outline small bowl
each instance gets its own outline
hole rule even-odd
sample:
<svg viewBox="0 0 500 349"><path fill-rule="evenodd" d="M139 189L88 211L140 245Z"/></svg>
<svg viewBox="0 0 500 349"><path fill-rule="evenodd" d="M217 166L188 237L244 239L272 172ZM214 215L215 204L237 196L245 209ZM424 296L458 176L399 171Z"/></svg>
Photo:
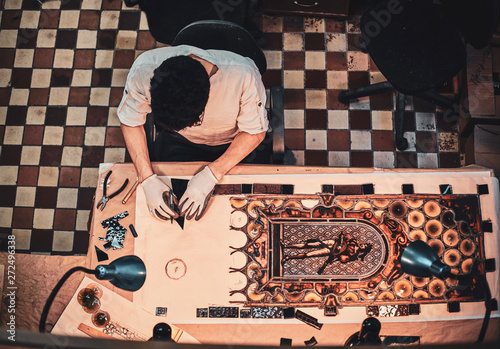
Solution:
<svg viewBox="0 0 500 349"><path fill-rule="evenodd" d="M85 301L84 302L82 305L83 310L87 313L91 314L96 312L100 309L101 305L100 299L94 296L92 298Z"/></svg>
<svg viewBox="0 0 500 349"><path fill-rule="evenodd" d="M100 299L101 298L103 294L103 290L101 286L95 283L92 283L88 285L87 284L86 288L89 288L93 290L96 297Z"/></svg>
<svg viewBox="0 0 500 349"><path fill-rule="evenodd" d="M93 325L99 328L105 327L110 321L110 316L108 312L101 310L99 310L99 311L93 314L91 318Z"/></svg>

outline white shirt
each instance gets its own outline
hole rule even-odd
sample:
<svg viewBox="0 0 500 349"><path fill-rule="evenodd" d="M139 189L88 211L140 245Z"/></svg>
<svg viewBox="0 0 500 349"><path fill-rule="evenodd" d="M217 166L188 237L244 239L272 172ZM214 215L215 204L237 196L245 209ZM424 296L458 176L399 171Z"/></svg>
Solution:
<svg viewBox="0 0 500 349"><path fill-rule="evenodd" d="M146 115L151 112L151 105L150 82L155 69L165 60L171 57L192 54L217 66L217 72L210 77L210 93L201 125L189 127L178 132L193 143L209 145L217 145L230 143L241 130L250 134L257 134L268 130L269 124L265 107L266 96L260 73L252 60L228 51L216 50L204 50L185 45L173 47L164 47L144 52L135 61L128 74L123 96L117 112L120 122L128 126L140 126L145 123Z"/></svg>

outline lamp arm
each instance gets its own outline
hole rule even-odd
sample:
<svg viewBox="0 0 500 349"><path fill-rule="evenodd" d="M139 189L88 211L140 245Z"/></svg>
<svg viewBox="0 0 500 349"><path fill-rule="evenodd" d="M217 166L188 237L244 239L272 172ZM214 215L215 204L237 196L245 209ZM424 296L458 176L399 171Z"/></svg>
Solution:
<svg viewBox="0 0 500 349"><path fill-rule="evenodd" d="M73 273L78 271L82 271L89 274L96 274L95 270L85 268L80 266L81 267L75 267L66 272L53 289L46 302L42 313L39 325L39 332L42 333L46 332L45 325L46 325L46 321L50 307L58 292L64 283Z"/></svg>
<svg viewBox="0 0 500 349"><path fill-rule="evenodd" d="M477 343L481 343L483 340L485 336L488 326L490 318L492 308L491 297L491 293L487 280L486 275L482 275L481 280L482 281L485 294L485 307L486 309L485 314L479 336L477 342Z"/></svg>

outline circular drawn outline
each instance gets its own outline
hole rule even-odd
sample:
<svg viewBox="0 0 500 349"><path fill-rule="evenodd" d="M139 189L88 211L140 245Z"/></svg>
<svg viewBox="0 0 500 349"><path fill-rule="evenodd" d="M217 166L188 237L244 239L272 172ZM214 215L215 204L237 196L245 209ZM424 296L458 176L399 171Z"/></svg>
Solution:
<svg viewBox="0 0 500 349"><path fill-rule="evenodd" d="M231 213L230 218L230 222L233 227L239 229L243 228L248 222L248 217L246 213L242 211L235 210L235 211Z"/></svg>
<svg viewBox="0 0 500 349"><path fill-rule="evenodd" d="M173 280L178 280L181 278L185 275L187 271L187 267L184 261L178 258L175 258L168 261L165 267L165 271L168 277ZM169 269L168 271L169 264L173 263L174 262L181 262L181 265L183 265L183 272L181 276L177 277L171 276L169 273Z"/></svg>

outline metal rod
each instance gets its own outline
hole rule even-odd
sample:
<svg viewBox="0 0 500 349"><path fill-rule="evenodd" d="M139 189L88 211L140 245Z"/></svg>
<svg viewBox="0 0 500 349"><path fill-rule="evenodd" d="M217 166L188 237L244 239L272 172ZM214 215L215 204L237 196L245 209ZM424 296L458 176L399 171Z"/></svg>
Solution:
<svg viewBox="0 0 500 349"><path fill-rule="evenodd" d="M122 201L122 204L126 204L126 203L130 197L134 192L138 185L139 184L138 180L138 178L132 187L125 196Z"/></svg>

